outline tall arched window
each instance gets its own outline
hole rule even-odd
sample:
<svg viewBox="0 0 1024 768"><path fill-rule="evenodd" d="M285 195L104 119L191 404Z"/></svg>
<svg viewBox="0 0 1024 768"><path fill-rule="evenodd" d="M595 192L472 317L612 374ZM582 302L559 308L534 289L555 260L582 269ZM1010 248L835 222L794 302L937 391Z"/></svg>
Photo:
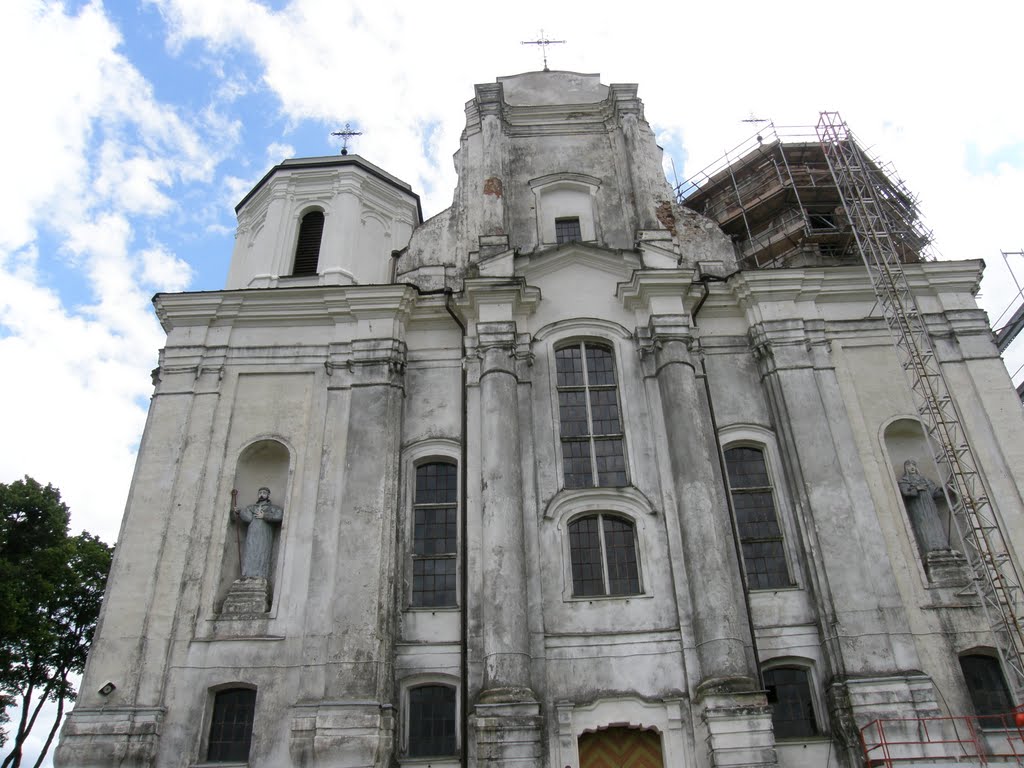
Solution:
<svg viewBox="0 0 1024 768"><path fill-rule="evenodd" d="M576 518L568 526L573 587L573 597L628 595L641 594L641 589L634 523L621 517L604 514L597 514Z"/></svg>
<svg viewBox="0 0 1024 768"><path fill-rule="evenodd" d="M256 690L248 688L232 688L219 691L215 694L208 741L207 758L208 762L248 762L255 710Z"/></svg>
<svg viewBox="0 0 1024 768"><path fill-rule="evenodd" d="M962 655L959 659L964 679L977 717L982 728L1002 728L1009 724L1004 717L1013 709L1013 703L998 658L988 654L971 653Z"/></svg>
<svg viewBox="0 0 1024 768"><path fill-rule="evenodd" d="M314 275L318 273L318 264L320 248L325 219L323 211L313 210L304 215L300 225L292 274L293 276Z"/></svg>
<svg viewBox="0 0 1024 768"><path fill-rule="evenodd" d="M409 757L441 757L454 755L457 750L456 725L456 690L453 686L437 684L427 684L408 689L407 728L407 748L406 752Z"/></svg>
<svg viewBox="0 0 1024 768"><path fill-rule="evenodd" d="M624 437L618 401L614 356L611 349L603 345L590 342L579 342L556 349L557 388L564 482L566 488L606 486L619 487L627 485L624 450Z"/></svg>
<svg viewBox="0 0 1024 768"><path fill-rule="evenodd" d="M815 714L809 679L809 670L803 667L791 666L777 666L763 670L763 680L766 690L768 703L772 706L772 720L776 739L808 738L819 735L820 731Z"/></svg>
<svg viewBox="0 0 1024 768"><path fill-rule="evenodd" d="M744 568L749 589L774 589L792 586L792 582L786 559L783 536L777 515L772 484L762 448L744 446L731 448L724 451L728 474L728 479L744 561Z"/></svg>
<svg viewBox="0 0 1024 768"><path fill-rule="evenodd" d="M418 465L416 471L413 510L413 562L411 605L415 607L438 607L455 606L457 602L456 576L457 569L458 492L457 465L446 462L432 462Z"/></svg>

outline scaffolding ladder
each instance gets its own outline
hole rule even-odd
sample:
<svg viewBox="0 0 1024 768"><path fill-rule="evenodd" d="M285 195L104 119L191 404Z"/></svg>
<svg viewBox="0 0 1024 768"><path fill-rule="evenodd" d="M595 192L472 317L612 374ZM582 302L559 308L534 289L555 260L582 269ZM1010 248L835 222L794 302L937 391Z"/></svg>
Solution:
<svg viewBox="0 0 1024 768"><path fill-rule="evenodd" d="M1024 588L999 521L944 377L923 318L903 268L893 229L900 219L892 214L891 182L879 179L879 165L866 157L837 112L821 112L816 131L839 193L859 250L872 281L876 297L912 393L937 466L944 477L943 489L963 546L995 645L1009 676L1013 699L1020 704L1024 691L1024 633L1022 627Z"/></svg>

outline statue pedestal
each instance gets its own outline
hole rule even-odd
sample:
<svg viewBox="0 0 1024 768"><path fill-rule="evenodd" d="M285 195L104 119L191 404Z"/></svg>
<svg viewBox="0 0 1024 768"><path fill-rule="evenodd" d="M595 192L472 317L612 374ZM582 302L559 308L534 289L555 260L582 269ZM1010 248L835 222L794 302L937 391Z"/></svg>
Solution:
<svg viewBox="0 0 1024 768"><path fill-rule="evenodd" d="M936 550L927 553L926 564L929 580L933 586L946 587L964 587L970 584L971 577L964 555L957 551L949 549L950 550Z"/></svg>
<svg viewBox="0 0 1024 768"><path fill-rule="evenodd" d="M270 590L268 580L261 578L237 579L231 586L222 606L222 615L242 615L265 614L270 608Z"/></svg>

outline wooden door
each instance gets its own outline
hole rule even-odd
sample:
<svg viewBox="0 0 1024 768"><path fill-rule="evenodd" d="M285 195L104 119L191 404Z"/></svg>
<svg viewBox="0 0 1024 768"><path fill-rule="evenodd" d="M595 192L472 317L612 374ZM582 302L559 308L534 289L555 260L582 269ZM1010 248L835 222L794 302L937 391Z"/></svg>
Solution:
<svg viewBox="0 0 1024 768"><path fill-rule="evenodd" d="M655 731L626 728L609 728L598 732L581 735L578 742L580 762L580 768L664 768L660 735Z"/></svg>

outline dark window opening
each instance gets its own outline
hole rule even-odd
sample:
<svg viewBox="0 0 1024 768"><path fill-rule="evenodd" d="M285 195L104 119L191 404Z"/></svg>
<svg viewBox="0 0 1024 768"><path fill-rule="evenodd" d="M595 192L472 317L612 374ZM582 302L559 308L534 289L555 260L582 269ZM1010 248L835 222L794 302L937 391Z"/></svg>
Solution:
<svg viewBox="0 0 1024 768"><path fill-rule="evenodd" d="M738 447L725 450L729 484L743 556L748 587L753 590L779 588L792 586L784 549L784 542L775 507L773 490L762 450L752 447Z"/></svg>
<svg viewBox="0 0 1024 768"><path fill-rule="evenodd" d="M211 762L246 762L249 756L255 708L256 691L251 689L228 689L216 693L211 721L207 758Z"/></svg>
<svg viewBox="0 0 1024 768"><path fill-rule="evenodd" d="M580 221L578 217L572 217L570 218L559 218L555 220L556 243L559 244L582 241Z"/></svg>
<svg viewBox="0 0 1024 768"><path fill-rule="evenodd" d="M619 411L614 360L611 350L596 344L578 343L556 351L557 388L564 481L565 488L598 487L621 487L627 484L624 451L624 437Z"/></svg>
<svg viewBox="0 0 1024 768"><path fill-rule="evenodd" d="M836 218L833 212L808 212L808 221L811 229L823 229L832 230L836 228Z"/></svg>
<svg viewBox="0 0 1024 768"><path fill-rule="evenodd" d="M456 605L456 575L458 506L457 467L449 463L429 463L416 467L416 483L413 510L413 564L411 604L415 607L448 607Z"/></svg>
<svg viewBox="0 0 1024 768"><path fill-rule="evenodd" d="M443 685L424 685L409 690L408 731L408 745L407 754L411 757L437 757L456 754L456 703L454 687Z"/></svg>
<svg viewBox="0 0 1024 768"><path fill-rule="evenodd" d="M628 521L617 517L598 514L579 518L569 524L570 554L574 597L641 594L634 525Z"/></svg>
<svg viewBox="0 0 1024 768"><path fill-rule="evenodd" d="M318 264L320 248L325 219L323 211L311 211L304 215L300 226L292 276L314 275L318 273Z"/></svg>
<svg viewBox="0 0 1024 768"><path fill-rule="evenodd" d="M998 659L993 656L978 654L970 654L959 657L960 663L969 694L981 728L1002 728L1008 726L1009 720L1004 716L1013 709L1011 697Z"/></svg>
<svg viewBox="0 0 1024 768"><path fill-rule="evenodd" d="M820 733L815 717L807 670L799 667L778 667L763 671L763 679L767 694L767 702L772 705L772 719L776 739L816 737Z"/></svg>

